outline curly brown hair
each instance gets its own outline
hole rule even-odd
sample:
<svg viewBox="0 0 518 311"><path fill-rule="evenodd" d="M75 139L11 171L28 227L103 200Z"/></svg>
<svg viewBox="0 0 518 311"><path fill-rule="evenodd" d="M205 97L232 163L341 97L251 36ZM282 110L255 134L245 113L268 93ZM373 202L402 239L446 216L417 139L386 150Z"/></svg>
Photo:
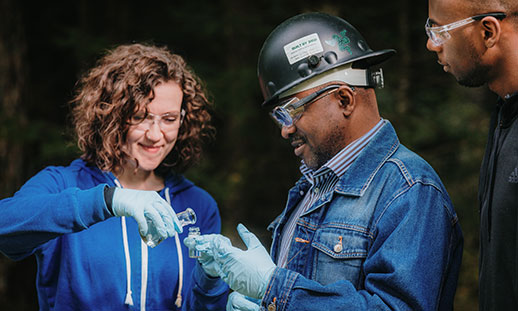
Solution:
<svg viewBox="0 0 518 311"><path fill-rule="evenodd" d="M206 91L201 81L194 73L181 56L171 53L167 48L144 44L132 44L118 46L99 59L95 67L88 71L78 82L75 96L71 101L72 106L71 115L78 146L82 152L81 158L89 164L94 165L104 171L121 172L123 163L129 157L120 149L125 142L129 128L128 119L140 109L152 100L154 87L163 82L174 81L182 88L183 94L182 107L186 113L179 131L176 145L157 169L157 173L164 175L170 172L181 173L198 161L204 145L214 139L215 129L211 124L213 107L207 96Z"/></svg>

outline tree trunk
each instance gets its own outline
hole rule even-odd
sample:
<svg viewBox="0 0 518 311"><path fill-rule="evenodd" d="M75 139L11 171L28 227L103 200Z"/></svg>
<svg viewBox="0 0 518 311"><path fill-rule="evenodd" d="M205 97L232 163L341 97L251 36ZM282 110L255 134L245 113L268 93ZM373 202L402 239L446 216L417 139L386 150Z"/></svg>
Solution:
<svg viewBox="0 0 518 311"><path fill-rule="evenodd" d="M27 77L26 70L26 44L19 3L15 0L0 0L0 199L12 195L15 190L20 187L24 177L23 170L23 139L20 139L20 134L26 123L24 104L24 97ZM9 260L5 256L0 256L0 305L4 308L9 309L28 304L34 304L34 302L28 301L13 305L13 300L9 274L14 270L18 271L20 266ZM35 291L33 287L20 295L24 297L33 299L33 295L24 295Z"/></svg>
<svg viewBox="0 0 518 311"><path fill-rule="evenodd" d="M23 177L22 170L23 140L20 139L20 130L26 126L26 119L24 105L24 98L26 82L26 44L22 26L20 9L17 2L13 0L0 0L0 113L0 159L0 198L10 195L21 185Z"/></svg>
<svg viewBox="0 0 518 311"><path fill-rule="evenodd" d="M410 80L409 69L411 65L412 52L410 46L410 34L409 23L411 22L409 18L409 4L407 0L398 1L399 13L397 17L398 23L398 35L399 39L398 46L398 58L400 71L398 75L398 84L396 94L397 103L396 104L396 111L398 114L402 114L406 113L409 107L409 92Z"/></svg>

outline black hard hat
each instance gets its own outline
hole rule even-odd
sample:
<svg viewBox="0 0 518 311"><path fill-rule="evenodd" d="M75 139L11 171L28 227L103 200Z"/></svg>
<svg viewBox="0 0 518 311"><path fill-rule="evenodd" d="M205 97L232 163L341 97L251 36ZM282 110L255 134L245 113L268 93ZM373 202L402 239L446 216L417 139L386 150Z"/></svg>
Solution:
<svg viewBox="0 0 518 311"><path fill-rule="evenodd" d="M281 94L295 86L320 74L343 65L352 63L352 68L365 69L382 62L391 56L397 51L390 49L375 51L371 50L362 36L351 24L341 18L322 13L314 13L301 14L288 19L275 28L265 41L259 54L258 67L258 77L262 93L265 100L261 106L267 106L275 103Z"/></svg>

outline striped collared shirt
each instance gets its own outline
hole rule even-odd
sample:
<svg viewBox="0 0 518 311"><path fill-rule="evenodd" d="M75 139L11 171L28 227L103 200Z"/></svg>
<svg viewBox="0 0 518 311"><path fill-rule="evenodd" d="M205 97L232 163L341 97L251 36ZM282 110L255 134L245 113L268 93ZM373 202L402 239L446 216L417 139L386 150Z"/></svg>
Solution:
<svg viewBox="0 0 518 311"><path fill-rule="evenodd" d="M311 187L294 211L293 211L282 232L278 259L277 263L279 267L285 267L287 263L287 256L297 221L303 213L309 209L316 201L326 194L333 191L338 181L358 156L361 151L370 141L385 123L385 119L381 119L374 127L365 134L344 148L324 165L316 171L311 170L302 162L300 169L304 176L311 185Z"/></svg>

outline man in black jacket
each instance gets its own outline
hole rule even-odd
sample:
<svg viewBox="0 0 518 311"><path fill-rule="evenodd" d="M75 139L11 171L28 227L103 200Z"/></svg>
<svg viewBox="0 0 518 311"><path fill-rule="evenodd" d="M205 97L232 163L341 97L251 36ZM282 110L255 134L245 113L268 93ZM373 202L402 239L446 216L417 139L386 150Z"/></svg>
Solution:
<svg viewBox="0 0 518 311"><path fill-rule="evenodd" d="M470 87L476 87L485 84L500 97L492 115L489 136L480 176L479 193L481 223L480 234L480 247L479 296L480 310L518 310L518 231L517 214L518 204L518 6L518 0L429 0L429 17L425 26L428 37L427 48L437 54L439 64L456 78L459 84Z"/></svg>

